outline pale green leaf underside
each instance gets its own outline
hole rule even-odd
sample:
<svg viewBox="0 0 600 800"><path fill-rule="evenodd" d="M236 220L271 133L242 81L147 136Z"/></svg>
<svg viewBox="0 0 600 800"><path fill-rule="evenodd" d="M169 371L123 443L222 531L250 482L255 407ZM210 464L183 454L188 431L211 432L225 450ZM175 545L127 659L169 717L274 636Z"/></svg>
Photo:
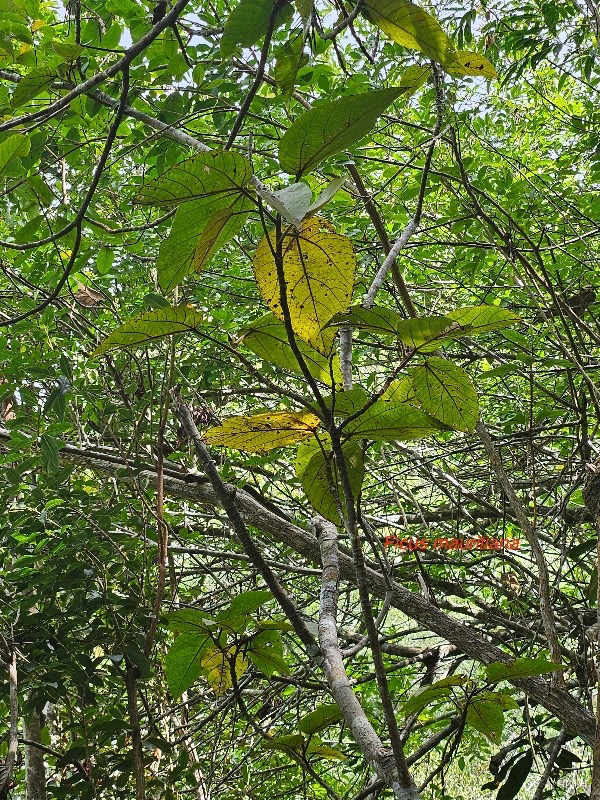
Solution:
<svg viewBox="0 0 600 800"><path fill-rule="evenodd" d="M469 334L475 334L497 330L520 323L521 319L511 311L499 306L487 305L469 307L461 308L448 312L445 316L453 320L463 327L467 328Z"/></svg>

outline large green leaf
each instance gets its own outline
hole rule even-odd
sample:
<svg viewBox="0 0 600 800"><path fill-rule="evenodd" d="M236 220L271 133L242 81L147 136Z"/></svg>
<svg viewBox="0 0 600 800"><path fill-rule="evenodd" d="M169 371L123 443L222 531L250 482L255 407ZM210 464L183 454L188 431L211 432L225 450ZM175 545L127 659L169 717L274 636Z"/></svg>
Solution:
<svg viewBox="0 0 600 800"><path fill-rule="evenodd" d="M206 633L217 627L217 623L209 616L201 610L190 608L186 608L171 612L167 616L167 620L169 628L176 631L184 633L193 633L197 634Z"/></svg>
<svg viewBox="0 0 600 800"><path fill-rule="evenodd" d="M504 715L502 707L497 703L488 699L473 698L468 704L465 719L467 724L482 733L497 745L500 741L504 724Z"/></svg>
<svg viewBox="0 0 600 800"><path fill-rule="evenodd" d="M298 727L301 732L310 736L342 720L342 715L338 705L334 704L327 704L318 706L315 710L309 713L300 719Z"/></svg>
<svg viewBox="0 0 600 800"><path fill-rule="evenodd" d="M362 138L372 129L380 115L402 94L408 92L408 87L401 88L382 89L359 95L350 95L324 103L302 114L285 133L279 143L279 159L282 170L298 177L311 171L324 159L350 147Z"/></svg>
<svg viewBox="0 0 600 800"><path fill-rule="evenodd" d="M10 162L17 158L27 156L30 150L31 142L30 138L23 134L15 133L0 143L0 174L2 174Z"/></svg>
<svg viewBox="0 0 600 800"><path fill-rule="evenodd" d="M165 670L168 687L174 698L178 698L198 680L202 670L200 657L207 647L212 647L211 637L186 633L178 636L170 647L165 659Z"/></svg>
<svg viewBox="0 0 600 800"><path fill-rule="evenodd" d="M284 325L272 314L267 314L254 322L241 332L243 344L261 358L268 362L272 363L298 374L303 374L297 359L289 343ZM341 385L342 379L337 353L328 359L311 347L300 340L296 342L299 351L312 377L325 385Z"/></svg>
<svg viewBox="0 0 600 800"><path fill-rule="evenodd" d="M444 65L453 61L454 49L448 37L435 18L418 6L406 0L367 0L363 9L363 13L366 18L386 33L392 40L405 47L418 50L426 55L430 59Z"/></svg>
<svg viewBox="0 0 600 800"><path fill-rule="evenodd" d="M324 517L337 525L342 523L337 509L336 500L330 488L330 482L336 491L341 508L345 509L346 505L338 468L331 451L324 451L316 441L312 440L300 446L296 461L297 474L300 478L305 495L314 509ZM364 476L364 463L362 449L359 442L347 442L342 447L350 484L354 499L359 496Z"/></svg>
<svg viewBox="0 0 600 800"><path fill-rule="evenodd" d="M419 403L423 410L453 429L466 432L473 432L479 416L479 408L476 392L467 373L455 364L442 358L434 357L414 369L411 376L414 390Z"/></svg>
<svg viewBox="0 0 600 800"><path fill-rule="evenodd" d="M251 614L267 602L272 599L272 595L270 591L266 590L251 590L237 595L232 601L227 610L219 612L218 619L225 619L229 616L238 616Z"/></svg>
<svg viewBox="0 0 600 800"><path fill-rule="evenodd" d="M251 453L262 453L277 448L297 443L311 436L314 430L321 424L319 418L307 412L273 412L254 415L229 417L219 425L208 430L203 436L208 445L225 446Z"/></svg>
<svg viewBox="0 0 600 800"><path fill-rule="evenodd" d="M423 689L408 699L404 705L403 710L406 716L420 711L431 703L447 699L454 696L453 691L453 687L473 686L472 680L466 676L461 674L455 674L439 680Z"/></svg>
<svg viewBox="0 0 600 800"><path fill-rule="evenodd" d="M146 344L152 341L177 334L187 333L198 329L203 319L202 315L194 309L188 306L180 306L174 307L168 306L147 312L128 321L103 340L93 353L92 357L114 350Z"/></svg>
<svg viewBox="0 0 600 800"><path fill-rule="evenodd" d="M23 77L16 87L11 98L11 107L17 108L29 102L47 89L58 78L55 70L48 68L40 68L32 71Z"/></svg>
<svg viewBox="0 0 600 800"><path fill-rule="evenodd" d="M522 321L517 315L510 311L499 306L489 305L478 306L461 308L448 312L445 316L456 322L470 334L476 334L500 329L517 324Z"/></svg>
<svg viewBox="0 0 600 800"><path fill-rule="evenodd" d="M330 323L338 325L349 325L360 330L364 330L381 335L391 335L396 337L411 349L418 349L423 352L434 350L441 346L445 341L463 333L456 322L447 316L433 315L407 319L402 317L396 312L390 309L376 306L366 309L361 306L353 306L349 311L337 314Z"/></svg>
<svg viewBox="0 0 600 800"><path fill-rule="evenodd" d="M247 184L252 176L252 168L250 162L240 154L215 150L200 153L174 166L157 178L145 182L133 200L136 204L160 207L172 207L188 202L218 195L238 195ZM231 205L227 201L222 206Z"/></svg>
<svg viewBox="0 0 600 800"><path fill-rule="evenodd" d="M279 736L268 740L263 739L260 744L263 749L274 750L278 750L288 754L291 752L298 754L303 754L306 744L304 737L300 734L290 734L288 735Z"/></svg>
<svg viewBox="0 0 600 800"><path fill-rule="evenodd" d="M249 47L253 45L266 34L268 24L274 5L274 0L240 0L226 20L220 43L220 50L222 58L228 58L233 55L237 47ZM285 6L276 13L275 28L289 13L289 7Z"/></svg>
<svg viewBox="0 0 600 800"><path fill-rule="evenodd" d="M177 211L168 237L161 243L157 264L158 279L162 292L169 293L188 275L200 270L217 250L233 238L241 229L253 208L253 202L242 193L209 197L180 205Z"/></svg>
<svg viewBox="0 0 600 800"><path fill-rule="evenodd" d="M303 46L303 36L297 34L281 46L277 52L275 63L272 75L282 93L284 98L289 98L293 91L296 78L299 69L307 63L310 58L304 53Z"/></svg>
<svg viewBox="0 0 600 800"><path fill-rule="evenodd" d="M252 638L250 647L246 650L246 654L249 660L262 672L269 678L276 673L284 675L289 674L290 670L283 656L283 646L280 633L275 630L264 630Z"/></svg>
<svg viewBox="0 0 600 800"><path fill-rule="evenodd" d="M292 328L299 338L327 357L331 354L335 338L335 330L324 327L332 316L348 306L351 298L357 264L350 239L335 232L332 225L322 218L316 216L303 221L297 230L290 231L283 239L282 248L283 273ZM253 263L254 272L261 295L269 307L280 319L284 319L280 298L280 284L276 265L274 233L262 238L256 251Z"/></svg>
<svg viewBox="0 0 600 800"><path fill-rule="evenodd" d="M345 432L352 436L381 441L408 440L426 437L443 430L448 429L440 421L412 406L404 403L388 402L380 398L362 415L347 425Z"/></svg>
<svg viewBox="0 0 600 800"><path fill-rule="evenodd" d="M561 665L543 658L531 658L521 657L506 663L500 662L491 663L486 666L486 675L489 683L494 683L503 680L509 680L540 675L556 671L562 669Z"/></svg>
<svg viewBox="0 0 600 800"><path fill-rule="evenodd" d="M447 700L450 698L452 693L449 687L429 687L413 696L404 704L403 711L406 716L410 714L420 713L425 707L431 704Z"/></svg>

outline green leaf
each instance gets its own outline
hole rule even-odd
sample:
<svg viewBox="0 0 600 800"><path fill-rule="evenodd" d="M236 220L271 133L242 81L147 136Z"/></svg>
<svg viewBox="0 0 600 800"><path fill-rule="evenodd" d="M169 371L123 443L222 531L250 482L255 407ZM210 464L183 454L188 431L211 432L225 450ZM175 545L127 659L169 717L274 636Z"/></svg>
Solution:
<svg viewBox="0 0 600 800"><path fill-rule="evenodd" d="M247 184L252 176L252 168L250 162L238 153L214 150L200 153L176 165L165 172L160 177L145 182L133 200L135 204L162 207L172 207L188 202L218 195L238 195ZM221 206L230 206L231 202L224 202Z"/></svg>
<svg viewBox="0 0 600 800"><path fill-rule="evenodd" d="M27 103L45 91L57 78L56 72L52 69L46 68L41 68L32 71L22 78L16 87L11 98L11 107L17 108Z"/></svg>
<svg viewBox="0 0 600 800"><path fill-rule="evenodd" d="M452 689L454 687L470 686L474 683L467 676L460 674L455 674L439 680L427 687L423 689L408 699L404 705L403 710L406 716L410 714L419 712L428 705L439 700L444 700L453 696Z"/></svg>
<svg viewBox="0 0 600 800"><path fill-rule="evenodd" d="M415 65L407 68L402 74L402 77L398 85L399 88L406 89L405 97L407 98L411 96L425 83L432 73L432 68L429 66Z"/></svg>
<svg viewBox="0 0 600 800"><path fill-rule="evenodd" d="M347 324L360 330L364 330L381 335L391 335L396 337L411 349L418 349L423 352L434 350L440 347L444 340L453 338L458 334L464 333L455 322L447 316L431 315L433 316L405 319L393 310L375 306L369 309L354 305L349 311L338 314L333 318L330 324L343 325Z"/></svg>
<svg viewBox="0 0 600 800"><path fill-rule="evenodd" d="M491 63L483 56L477 53L466 51L456 51L451 62L444 67L449 74L461 76L481 76L489 79L498 78L497 74Z"/></svg>
<svg viewBox="0 0 600 800"><path fill-rule="evenodd" d="M388 402L380 398L362 415L348 424L345 429L346 433L353 436L368 439L386 441L419 439L447 429L440 421L412 406L404 403Z"/></svg>
<svg viewBox="0 0 600 800"><path fill-rule="evenodd" d="M466 372L451 362L444 359L435 357L429 359L422 365L415 368L412 373L413 388L422 409L452 429L472 433L478 420L479 410L477 395L469 377Z"/></svg>
<svg viewBox="0 0 600 800"><path fill-rule="evenodd" d="M341 506L344 510L346 505L339 475L339 470L331 451L324 453L316 441L310 441L304 447L300 446L296 461L297 473L301 480L303 490L309 502L318 513L335 524L341 524L341 520L336 507L336 500L330 488L330 479L335 488ZM364 476L364 463L362 449L359 442L348 442L342 446L344 456L350 484L354 499L359 496Z"/></svg>
<svg viewBox="0 0 600 800"><path fill-rule="evenodd" d="M298 726L300 731L308 736L310 736L342 720L342 715L338 705L334 704L327 704L319 706L313 711L301 718Z"/></svg>
<svg viewBox="0 0 600 800"><path fill-rule="evenodd" d="M43 464L48 474L51 474L59 470L60 463L59 446L60 442L52 436L44 434L40 438L40 447Z"/></svg>
<svg viewBox="0 0 600 800"><path fill-rule="evenodd" d="M462 327L466 329L466 333L470 334L477 334L489 331L497 330L520 323L521 319L514 313L502 307L490 305L481 305L483 306L468 307L456 309L447 313L445 316L456 322Z"/></svg>
<svg viewBox="0 0 600 800"><path fill-rule="evenodd" d="M203 437L207 444L214 446L223 446L251 453L262 453L274 449L297 443L311 436L314 430L321 424L319 418L307 412L273 412L255 415L229 417L220 424L204 433Z"/></svg>
<svg viewBox="0 0 600 800"><path fill-rule="evenodd" d="M513 800L518 794L530 773L534 759L532 750L529 748L523 757L518 760L513 766L505 782L501 787L496 796L496 800Z"/></svg>
<svg viewBox="0 0 600 800"><path fill-rule="evenodd" d="M200 270L215 252L239 232L253 207L252 201L243 195L221 195L183 204L178 208L168 237L161 243L157 263L158 280L162 291L167 295L188 275ZM223 207L223 203L229 203L228 207Z"/></svg>
<svg viewBox="0 0 600 800"><path fill-rule="evenodd" d="M355 387L347 391L336 392L335 396L328 396L323 399L328 407L333 408L335 416L347 416L356 412L365 405L369 398L369 394L363 389L359 387Z"/></svg>
<svg viewBox="0 0 600 800"><path fill-rule="evenodd" d="M53 48L57 54L67 62L74 62L85 50L85 48L79 44L66 42L54 42Z"/></svg>
<svg viewBox="0 0 600 800"><path fill-rule="evenodd" d="M366 309L361 306L352 306L349 310L345 310L335 315L331 320L329 325L349 325L359 330L363 330L381 335L397 335L397 325L401 322L406 321L398 313L390 309L374 306L370 309Z"/></svg>
<svg viewBox="0 0 600 800"><path fill-rule="evenodd" d="M134 665L138 668L141 678L147 678L151 675L152 669L152 663L138 647L134 644L125 644L122 649L124 654L129 660Z"/></svg>
<svg viewBox="0 0 600 800"><path fill-rule="evenodd" d="M252 590L237 595L233 600L226 611L219 612L217 619L228 618L221 615L226 614L232 616L239 616L251 614L260 607L272 599L272 593L267 590Z"/></svg>
<svg viewBox="0 0 600 800"><path fill-rule="evenodd" d="M102 276L107 274L111 271L114 261L114 250L108 247L103 247L99 249L96 258L96 267L98 274Z"/></svg>
<svg viewBox="0 0 600 800"><path fill-rule="evenodd" d="M31 142L30 138L23 134L15 133L0 143L0 175L14 159L27 156L30 150Z"/></svg>
<svg viewBox="0 0 600 800"><path fill-rule="evenodd" d="M297 359L288 341L287 333L283 324L272 314L267 314L257 320L241 332L243 344L262 359L298 374L303 374ZM300 340L296 342L299 351L303 358L311 375L320 382L327 385L331 385L333 381L336 385L340 385L342 381L341 373L337 353L328 359Z"/></svg>
<svg viewBox="0 0 600 800"><path fill-rule="evenodd" d="M497 745L500 741L504 725L504 717L503 710L500 705L492 701L484 699L473 698L467 707L466 715L465 719L467 724L482 733Z"/></svg>
<svg viewBox="0 0 600 800"><path fill-rule="evenodd" d="M429 687L408 699L403 708L405 716L421 712L427 706L431 704L446 700L450 697L452 693L450 687Z"/></svg>
<svg viewBox="0 0 600 800"><path fill-rule="evenodd" d="M274 4L274 0L241 0L229 15L226 21L220 43L220 50L222 58L226 59L233 55L238 47L249 47L253 45L266 34L269 20ZM278 16L275 21L275 28L283 20L282 11L289 14L285 7L278 12Z"/></svg>
<svg viewBox="0 0 600 800"><path fill-rule="evenodd" d="M307 748L307 754L314 755L330 760L346 760L346 756L340 751L334 748L316 743L310 742Z"/></svg>
<svg viewBox="0 0 600 800"><path fill-rule="evenodd" d="M291 752L302 755L304 752L306 744L304 737L300 734L291 734L289 735L280 736L267 740L262 740L260 745L263 749L274 750L278 750L288 754Z"/></svg>
<svg viewBox="0 0 600 800"><path fill-rule="evenodd" d="M201 672L201 665L200 658L205 649L213 644L208 636L200 636L193 634L182 634L175 639L168 652L165 659L165 671L168 687L173 697L177 699L199 679Z"/></svg>
<svg viewBox="0 0 600 800"><path fill-rule="evenodd" d="M311 18L314 5L314 0L295 0L295 4L305 26L307 25Z"/></svg>
<svg viewBox="0 0 600 800"><path fill-rule="evenodd" d="M402 403L414 406L419 406L420 404L415 392L411 376L407 375L400 379L394 380L382 395L381 400L393 403Z"/></svg>
<svg viewBox="0 0 600 800"><path fill-rule="evenodd" d="M510 695L498 692L483 692L478 696L481 698L497 704L503 711L518 709L519 705L515 699Z"/></svg>
<svg viewBox="0 0 600 800"><path fill-rule="evenodd" d="M311 171L324 159L350 147L365 136L374 126L378 118L398 97L408 90L404 88L395 88L378 90L358 95L351 95L321 104L299 116L279 141L279 159L282 170L298 177Z"/></svg>
<svg viewBox="0 0 600 800"><path fill-rule="evenodd" d="M103 340L93 353L92 358L112 350L138 346L172 335L186 333L196 330L201 324L203 319L202 315L194 309L187 306L168 307L149 311L128 321Z"/></svg>
<svg viewBox="0 0 600 800"><path fill-rule="evenodd" d="M299 338L327 357L331 354L335 339L335 330L323 328L332 316L348 306L351 298L357 264L350 239L337 233L330 223L318 216L303 220L297 231L290 232L283 238L282 249L283 273L292 328ZM284 317L280 301L280 286L274 254L275 234L263 237L256 250L253 265L254 272L261 296L274 313L283 321Z"/></svg>
<svg viewBox="0 0 600 800"><path fill-rule="evenodd" d="M562 665L550 661L544 658L517 658L509 662L494 662L486 666L486 676L489 683L493 683L503 680L509 680L539 675L554 672L562 669Z"/></svg>
<svg viewBox="0 0 600 800"><path fill-rule="evenodd" d="M303 47L303 35L296 35L279 48L276 55L274 68L272 74L284 98L288 98L292 95L297 74L300 68L308 62L309 58L304 52Z"/></svg>
<svg viewBox="0 0 600 800"><path fill-rule="evenodd" d="M217 622L205 613L197 609L187 608L172 612L167 615L167 621L170 629L180 632L197 634L209 632L217 627Z"/></svg>
<svg viewBox="0 0 600 800"><path fill-rule="evenodd" d="M267 678L269 678L276 673L283 675L289 674L290 670L286 662L283 657L283 646L281 640L281 636L277 630L264 630L252 639L251 646L247 649L246 654L249 659L257 669L264 673Z"/></svg>
<svg viewBox="0 0 600 800"><path fill-rule="evenodd" d="M23 17L25 21L28 17L27 7L24 0L0 0L0 13L5 14L12 14Z"/></svg>
<svg viewBox="0 0 600 800"><path fill-rule="evenodd" d="M378 27L395 42L409 49L415 49L423 53L430 59L444 65L453 61L454 52L451 42L435 18L422 9L407 0L368 0L364 6L363 13L366 18Z"/></svg>

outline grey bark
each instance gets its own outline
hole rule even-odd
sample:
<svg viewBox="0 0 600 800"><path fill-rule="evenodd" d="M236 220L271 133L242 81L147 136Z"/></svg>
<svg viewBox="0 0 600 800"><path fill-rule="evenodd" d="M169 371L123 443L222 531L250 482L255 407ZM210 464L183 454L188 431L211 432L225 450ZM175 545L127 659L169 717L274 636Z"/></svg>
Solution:
<svg viewBox="0 0 600 800"><path fill-rule="evenodd" d="M46 777L44 761L44 750L28 744L25 748L26 794L27 800L46 800L47 796L46 787ZM25 727L25 738L32 742L41 743L41 734L42 726L41 715L35 711L31 718Z"/></svg>

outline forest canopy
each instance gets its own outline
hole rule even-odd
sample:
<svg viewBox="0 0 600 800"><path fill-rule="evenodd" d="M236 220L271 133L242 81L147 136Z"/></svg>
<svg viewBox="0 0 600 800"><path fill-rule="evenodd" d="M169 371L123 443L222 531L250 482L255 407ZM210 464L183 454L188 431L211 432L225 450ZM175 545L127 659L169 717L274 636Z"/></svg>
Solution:
<svg viewBox="0 0 600 800"><path fill-rule="evenodd" d="M413 4L407 0L177 0L173 2L0 0L0 669L0 799L207 800L291 798L346 800L600 799L600 390L597 383L600 307L599 13L591 0Z"/></svg>

